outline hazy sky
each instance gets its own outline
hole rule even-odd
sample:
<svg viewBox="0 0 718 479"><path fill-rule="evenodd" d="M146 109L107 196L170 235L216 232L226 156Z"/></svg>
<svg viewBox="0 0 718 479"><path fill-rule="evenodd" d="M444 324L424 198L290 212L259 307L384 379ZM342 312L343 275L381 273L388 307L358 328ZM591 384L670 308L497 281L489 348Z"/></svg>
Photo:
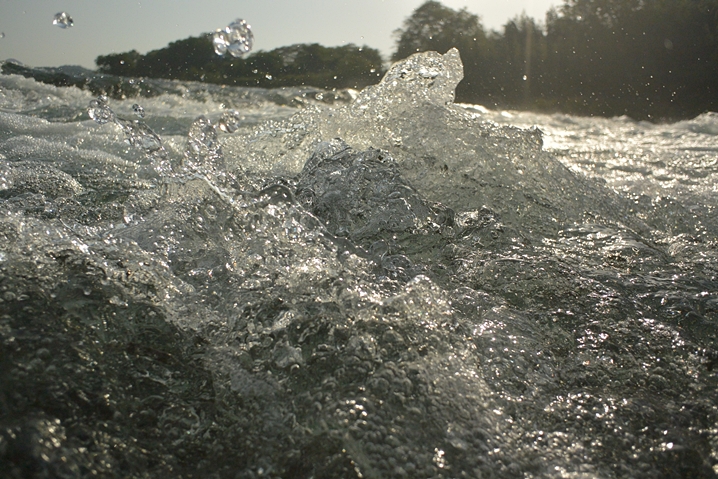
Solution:
<svg viewBox="0 0 718 479"><path fill-rule="evenodd" d="M0 59L13 58L32 66L80 65L95 69L94 60L98 55L124 52L134 49L142 53L166 46L169 42L212 31L225 26L236 18L244 18L252 27L255 37L255 50L267 50L297 43L319 43L326 46L336 46L351 43L377 48L387 58L395 49L395 39L392 34L423 0L135 0L0 0ZM479 15L485 28L499 30L507 20L523 12L542 22L549 7L562 4L562 0L442 0L443 4L455 9L466 7L471 12ZM53 16L60 11L66 11L74 20L74 27L62 29L52 24Z"/></svg>

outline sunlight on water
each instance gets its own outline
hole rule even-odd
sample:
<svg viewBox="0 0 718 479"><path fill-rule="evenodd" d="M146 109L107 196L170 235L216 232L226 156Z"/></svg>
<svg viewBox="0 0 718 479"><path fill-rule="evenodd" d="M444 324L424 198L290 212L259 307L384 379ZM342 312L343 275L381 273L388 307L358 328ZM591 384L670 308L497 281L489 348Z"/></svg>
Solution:
<svg viewBox="0 0 718 479"><path fill-rule="evenodd" d="M354 94L353 102L319 102L316 90L256 90L177 82L147 83L157 95L111 100L72 88L50 87L16 75L0 75L0 203L0 303L9 313L0 317L0 340L8 352L8 408L19 416L0 436L9 451L24 450L23 459L60 478L89 464L106 477L195 475L225 477L361 477L634 478L711 477L718 460L717 368L718 263L714 184L718 168L711 158L718 124L713 114L671 125L490 110L452 103L463 69L458 52L418 54L393 66L381 83ZM40 397L42 404L27 404L17 397ZM703 167L701 177L681 162Z"/></svg>
<svg viewBox="0 0 718 479"><path fill-rule="evenodd" d="M106 96L102 95L88 103L87 113L97 124L102 125L112 122L121 128L125 136L126 142L146 153L152 164L155 171L161 176L171 176L173 170L160 138L142 119L144 115L144 109L135 103L132 107L133 112L140 119L130 120L118 117L110 107Z"/></svg>

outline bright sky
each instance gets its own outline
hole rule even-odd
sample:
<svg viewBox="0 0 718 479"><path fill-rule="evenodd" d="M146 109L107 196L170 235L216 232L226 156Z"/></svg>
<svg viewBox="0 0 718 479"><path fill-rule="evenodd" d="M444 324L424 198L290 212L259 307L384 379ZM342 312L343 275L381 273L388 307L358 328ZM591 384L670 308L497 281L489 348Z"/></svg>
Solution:
<svg viewBox="0 0 718 479"><path fill-rule="evenodd" d="M118 0L0 0L0 59L12 58L32 66L80 65L94 70L94 59L99 55L136 50L143 53L164 47L170 42L212 31L225 26L236 18L244 18L252 27L255 37L254 50L268 50L297 43L319 43L326 46L336 46L351 43L377 48L387 59L395 48L395 39L392 34L424 0ZM501 30L506 21L524 12L543 23L547 9L563 4L562 0L442 0L443 4L454 9L466 8L471 12L479 15L486 30ZM74 19L74 27L62 29L52 24L54 14L66 11Z"/></svg>

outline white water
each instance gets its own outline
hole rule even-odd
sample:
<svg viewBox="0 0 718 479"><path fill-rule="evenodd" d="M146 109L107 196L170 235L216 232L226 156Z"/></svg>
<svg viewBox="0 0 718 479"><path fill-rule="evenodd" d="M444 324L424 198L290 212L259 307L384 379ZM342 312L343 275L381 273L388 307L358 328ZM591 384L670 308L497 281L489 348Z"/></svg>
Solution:
<svg viewBox="0 0 718 479"><path fill-rule="evenodd" d="M479 477L535 478L714 477L718 468L715 349L718 304L715 207L718 166L718 118L714 113L666 126L616 119L495 111L453 103L453 91L462 74L457 52L417 55L393 67L381 84L352 94L355 100L332 105L316 99L317 92L234 89L168 82L160 96L108 101L117 116L132 119L135 102L145 110L145 122L161 139L174 172L158 178L149 155L127 144L117 124L96 125L85 112L94 95L74 88L56 88L14 75L0 75L0 156L2 341L13 346L2 382L19 393L4 400L4 457L18 470L79 477L93 468L109 476L181 474L199 477ZM205 142L188 149L187 133L200 114L215 123L230 108L240 111L240 129L217 137L220 150ZM107 405L83 408L77 390ZM22 449L21 437L38 446Z"/></svg>

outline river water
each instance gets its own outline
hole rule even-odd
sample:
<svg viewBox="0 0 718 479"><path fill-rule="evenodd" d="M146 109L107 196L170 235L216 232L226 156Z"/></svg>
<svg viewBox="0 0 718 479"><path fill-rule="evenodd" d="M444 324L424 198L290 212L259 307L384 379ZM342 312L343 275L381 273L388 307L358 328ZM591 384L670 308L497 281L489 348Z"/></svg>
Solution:
<svg viewBox="0 0 718 479"><path fill-rule="evenodd" d="M0 451L6 477L455 478L705 478L718 476L717 336L718 330L718 114L670 124L492 110L452 102L463 71L457 52L418 54L393 66L380 84L358 92L327 92L310 88L268 90L125 78L123 88L140 96L101 98L80 88L50 86L16 74L0 75Z"/></svg>

